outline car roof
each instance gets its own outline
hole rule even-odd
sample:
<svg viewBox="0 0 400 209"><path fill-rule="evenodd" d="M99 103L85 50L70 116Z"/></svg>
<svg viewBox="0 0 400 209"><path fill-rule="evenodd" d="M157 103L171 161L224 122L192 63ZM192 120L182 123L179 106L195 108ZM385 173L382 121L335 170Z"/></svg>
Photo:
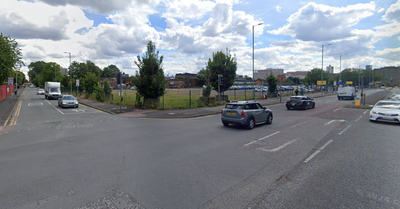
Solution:
<svg viewBox="0 0 400 209"><path fill-rule="evenodd" d="M260 103L256 101L244 101L234 100L232 101L231 101L227 104L245 104L256 103Z"/></svg>

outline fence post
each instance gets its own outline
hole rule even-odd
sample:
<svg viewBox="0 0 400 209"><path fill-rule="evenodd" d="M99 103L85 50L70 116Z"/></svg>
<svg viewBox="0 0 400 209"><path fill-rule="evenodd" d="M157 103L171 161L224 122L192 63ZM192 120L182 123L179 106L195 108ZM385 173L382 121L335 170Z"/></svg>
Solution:
<svg viewBox="0 0 400 209"><path fill-rule="evenodd" d="M189 90L189 108L191 108L191 90Z"/></svg>
<svg viewBox="0 0 400 209"><path fill-rule="evenodd" d="M247 99L246 100L247 96L246 98L247 94L246 89L245 88L245 102Z"/></svg>

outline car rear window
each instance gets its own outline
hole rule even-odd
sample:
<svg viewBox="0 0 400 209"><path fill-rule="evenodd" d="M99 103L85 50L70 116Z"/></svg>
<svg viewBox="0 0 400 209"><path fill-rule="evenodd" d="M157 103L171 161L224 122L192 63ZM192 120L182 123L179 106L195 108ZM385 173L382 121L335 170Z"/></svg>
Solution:
<svg viewBox="0 0 400 209"><path fill-rule="evenodd" d="M235 104L228 104L224 107L227 109L243 109L243 105Z"/></svg>
<svg viewBox="0 0 400 209"><path fill-rule="evenodd" d="M290 97L290 100L300 101L301 99L301 97Z"/></svg>

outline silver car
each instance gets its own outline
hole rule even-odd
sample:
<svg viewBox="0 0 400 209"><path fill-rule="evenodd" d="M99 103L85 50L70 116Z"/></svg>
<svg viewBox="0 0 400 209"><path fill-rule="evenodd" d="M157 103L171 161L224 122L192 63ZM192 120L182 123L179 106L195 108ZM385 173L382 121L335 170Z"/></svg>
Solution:
<svg viewBox="0 0 400 209"><path fill-rule="evenodd" d="M253 129L255 125L264 123L271 124L273 119L273 115L271 110L266 108L261 105L256 101L232 101L225 105L225 108L221 112L221 120L224 126L229 126L229 124L232 124L244 126L249 129Z"/></svg>
<svg viewBox="0 0 400 209"><path fill-rule="evenodd" d="M79 107L79 103L75 97L71 95L64 95L58 99L58 106L62 107L60 108L69 107L73 107L77 108Z"/></svg>

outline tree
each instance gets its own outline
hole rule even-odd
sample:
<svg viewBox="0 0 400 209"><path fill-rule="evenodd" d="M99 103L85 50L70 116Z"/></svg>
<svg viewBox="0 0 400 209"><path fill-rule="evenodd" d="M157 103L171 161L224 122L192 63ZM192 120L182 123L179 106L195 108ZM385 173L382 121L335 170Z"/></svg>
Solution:
<svg viewBox="0 0 400 209"><path fill-rule="evenodd" d="M206 68L209 72L210 85L216 89L218 89L218 76L220 73L223 77L223 85L220 86L221 93L229 89L228 88L232 86L234 82L236 77L237 63L234 57L231 56L229 51L227 48L226 53L226 54L221 51L217 51L217 52L212 54L212 59L209 59L208 63Z"/></svg>
<svg viewBox="0 0 400 209"><path fill-rule="evenodd" d="M97 76L93 73L90 72L86 74L86 75L83 79L83 86L87 97L91 95L98 86L99 88L99 77Z"/></svg>
<svg viewBox="0 0 400 209"><path fill-rule="evenodd" d="M266 80L268 84L268 91L271 93L275 93L277 87L277 83L278 79L273 75L272 70L270 74L266 79Z"/></svg>
<svg viewBox="0 0 400 209"><path fill-rule="evenodd" d="M196 79L197 79L200 86L207 85L209 84L209 70L207 69L202 68L198 73L197 72Z"/></svg>
<svg viewBox="0 0 400 209"><path fill-rule="evenodd" d="M101 73L101 69L97 66L91 61L88 60L87 62L86 60L87 72L90 72L94 74L98 77L99 77Z"/></svg>
<svg viewBox="0 0 400 209"><path fill-rule="evenodd" d="M102 83L103 88L104 90L105 98L109 99L110 96L112 92L112 88L111 90L110 85L108 79L104 79Z"/></svg>
<svg viewBox="0 0 400 209"><path fill-rule="evenodd" d="M167 82L165 79L162 63L163 59L163 55L159 57L159 51L156 51L156 47L151 40L147 45L147 52L142 55L142 59L138 54L136 62L135 63L139 69L139 70L134 77L133 82L137 88L137 91L140 96L144 98L144 103L145 107L150 107L152 101L158 104L159 97L164 96Z"/></svg>
<svg viewBox="0 0 400 209"><path fill-rule="evenodd" d="M61 82L62 80L63 75L62 74L60 71L61 66L54 62L50 62L45 64L41 73L40 74L39 82L39 86L44 86L44 83L50 81L56 81Z"/></svg>
<svg viewBox="0 0 400 209"><path fill-rule="evenodd" d="M31 62L28 66L29 69L28 74L29 78L31 83L37 86L39 86L39 76L43 70L44 66L45 66L46 62L42 61L38 61L36 62Z"/></svg>
<svg viewBox="0 0 400 209"><path fill-rule="evenodd" d="M112 64L113 65L110 65L104 68L102 72L101 73L101 77L109 78L111 77L115 77L118 72L120 71L118 67Z"/></svg>
<svg viewBox="0 0 400 209"><path fill-rule="evenodd" d="M8 77L13 75L12 74L12 69L13 69L15 65L23 65L22 56L21 50L18 48L18 44L15 40L3 35L4 34L0 33L0 84L2 84L7 81Z"/></svg>
<svg viewBox="0 0 400 209"><path fill-rule="evenodd" d="M316 68L312 69L307 75L305 79L305 82L309 85L317 85L317 81L320 81L321 79L321 71L323 70ZM323 79L328 82L330 77L328 72L324 71L323 72Z"/></svg>
<svg viewBox="0 0 400 209"><path fill-rule="evenodd" d="M71 75L73 80L78 79L82 79L87 75L88 71L89 73L87 65L84 63L79 63L75 61L71 63L70 70L70 75Z"/></svg>

